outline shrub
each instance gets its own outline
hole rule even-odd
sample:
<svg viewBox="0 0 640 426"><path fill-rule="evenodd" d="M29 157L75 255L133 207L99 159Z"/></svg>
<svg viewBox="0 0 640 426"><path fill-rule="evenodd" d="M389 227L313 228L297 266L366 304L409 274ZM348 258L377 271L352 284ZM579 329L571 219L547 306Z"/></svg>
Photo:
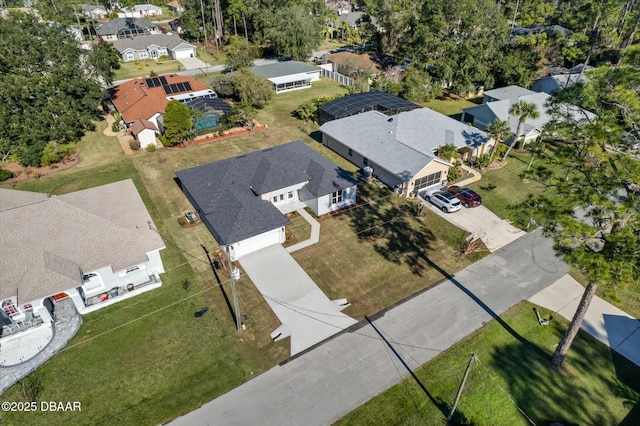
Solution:
<svg viewBox="0 0 640 426"><path fill-rule="evenodd" d="M172 59L171 58L169 55L163 55L159 57L157 61L160 62L164 61L168 61Z"/></svg>
<svg viewBox="0 0 640 426"><path fill-rule="evenodd" d="M45 147L41 159L41 164L45 166L50 165L59 161L65 157L75 152L76 148L76 143L61 144L53 143L48 143Z"/></svg>
<svg viewBox="0 0 640 426"><path fill-rule="evenodd" d="M187 224L186 220L183 216L179 216L177 219L178 224L181 226L185 226Z"/></svg>
<svg viewBox="0 0 640 426"><path fill-rule="evenodd" d="M485 168L486 167L490 164L490 158L488 154L483 154L479 156L476 161L476 165L481 169Z"/></svg>
<svg viewBox="0 0 640 426"><path fill-rule="evenodd" d="M450 167L448 173L448 179L447 177L448 182L453 182L458 180L461 176L462 175L458 167Z"/></svg>
<svg viewBox="0 0 640 426"><path fill-rule="evenodd" d="M4 169L0 169L0 181L3 181L14 177L14 175L11 171Z"/></svg>
<svg viewBox="0 0 640 426"><path fill-rule="evenodd" d="M149 76L151 77L155 77L158 76L157 72L156 72L152 69L150 72Z"/></svg>
<svg viewBox="0 0 640 426"><path fill-rule="evenodd" d="M119 125L119 123L118 122L114 122L112 125L112 131L114 132L118 132L120 130Z"/></svg>
<svg viewBox="0 0 640 426"><path fill-rule="evenodd" d="M156 145L154 144L150 144L152 145L147 145L147 147L145 148L147 152L152 153L156 151Z"/></svg>
<svg viewBox="0 0 640 426"><path fill-rule="evenodd" d="M129 146L132 150L136 151L140 149L141 146L139 141L134 139L133 139L129 141Z"/></svg>

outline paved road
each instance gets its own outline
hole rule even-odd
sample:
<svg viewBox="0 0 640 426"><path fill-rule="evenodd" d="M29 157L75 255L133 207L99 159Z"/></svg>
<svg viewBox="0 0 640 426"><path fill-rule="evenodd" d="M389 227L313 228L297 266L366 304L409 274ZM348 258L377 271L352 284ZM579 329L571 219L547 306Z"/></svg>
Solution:
<svg viewBox="0 0 640 426"><path fill-rule="evenodd" d="M396 383L406 374L369 324L362 322L312 350L266 372L196 410L173 421L171 425L245 425L249 424L274 425L320 425L329 424ZM500 250L450 277L435 287L373 318L375 324L387 338L391 340L412 369L423 364L510 307L534 295L567 273L568 267L554 255L551 242L543 237L539 230L519 239Z"/></svg>

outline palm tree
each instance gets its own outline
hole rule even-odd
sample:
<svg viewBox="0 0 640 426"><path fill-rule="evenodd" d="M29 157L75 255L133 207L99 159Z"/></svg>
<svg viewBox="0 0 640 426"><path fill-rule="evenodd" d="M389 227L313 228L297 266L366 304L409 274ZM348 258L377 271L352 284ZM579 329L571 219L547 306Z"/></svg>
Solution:
<svg viewBox="0 0 640 426"><path fill-rule="evenodd" d="M490 159L489 161L491 162L499 144L505 140L512 136L513 132L511 130L509 126L508 121L504 120L496 119L488 125L486 129L487 134L493 139L495 140L495 144L491 152Z"/></svg>
<svg viewBox="0 0 640 426"><path fill-rule="evenodd" d="M515 137L513 143L509 147L503 158L507 158L508 155L513 146L516 144L523 135L522 135L524 123L529 119L537 119L540 115L537 105L532 103L520 100L515 104L513 104L509 110L509 114L518 116L518 124Z"/></svg>
<svg viewBox="0 0 640 426"><path fill-rule="evenodd" d="M460 157L460 154L457 148L452 144L448 144L442 146L438 148L438 156L442 159L446 161L451 162L456 159Z"/></svg>

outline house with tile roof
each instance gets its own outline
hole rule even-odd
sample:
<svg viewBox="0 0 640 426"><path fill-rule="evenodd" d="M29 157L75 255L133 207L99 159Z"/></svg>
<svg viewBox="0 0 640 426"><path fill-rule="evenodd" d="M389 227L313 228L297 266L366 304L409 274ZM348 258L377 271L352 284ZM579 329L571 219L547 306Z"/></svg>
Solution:
<svg viewBox="0 0 640 426"><path fill-rule="evenodd" d="M127 180L57 196L0 188L0 306L12 323L3 331L12 330L15 324L20 330L26 321L52 322L56 301L70 297L80 315L90 312L161 286L160 274L164 273L160 252L165 246L132 180Z"/></svg>
<svg viewBox="0 0 640 426"><path fill-rule="evenodd" d="M133 17L126 18L118 18L104 23L96 29L96 33L102 40L110 42L122 39L132 38L140 36L161 33L157 25L145 19Z"/></svg>
<svg viewBox="0 0 640 426"><path fill-rule="evenodd" d="M129 62L137 60L157 59L163 56L169 56L174 59L179 59L192 57L196 57L196 46L189 43L178 37L164 34L153 34L151 35L143 35L132 38L121 39L113 41L113 45L120 55L124 62Z"/></svg>
<svg viewBox="0 0 640 426"><path fill-rule="evenodd" d="M140 142L140 148L145 149L149 146L156 146L156 134L158 133L158 129L155 124L145 119L140 119L133 122L130 127L130 131L132 136Z"/></svg>
<svg viewBox="0 0 640 426"><path fill-rule="evenodd" d="M298 141L176 172L183 192L218 243L226 249L231 260L236 260L240 257L271 245L285 243L285 227L290 223L284 214L308 206L319 216L354 204L356 200L356 188L358 180L303 143Z"/></svg>
<svg viewBox="0 0 640 426"><path fill-rule="evenodd" d="M150 77L133 79L114 87L110 91L111 100L114 106L121 116L125 124L130 127L133 122L141 119L150 121L162 132L162 127L158 119L164 113L166 106L170 100L177 100L188 105L193 101L203 98L217 98L217 94L203 83L192 77L172 74L158 77Z"/></svg>
<svg viewBox="0 0 640 426"><path fill-rule="evenodd" d="M495 142L482 131L427 108L418 108L389 116L374 110L324 123L320 128L323 144L357 166L371 169L373 175L400 195L408 197L415 195L418 191L431 186L445 184L451 164L437 156L438 149L442 146L452 144L456 146L461 154L463 161L469 161L491 150Z"/></svg>
<svg viewBox="0 0 640 426"><path fill-rule="evenodd" d="M284 61L271 64L253 67L252 72L268 80L273 86L277 94L294 90L310 88L313 81L319 81L321 70L314 66L302 62L294 61Z"/></svg>
<svg viewBox="0 0 640 426"><path fill-rule="evenodd" d="M553 117L547 104L551 97L548 93L537 92L518 86L513 85L486 91L484 93L483 104L463 109L461 121L465 123L469 123L480 129L485 130L489 124L498 119L507 121L514 136L518 129L519 117L509 112L512 105L520 101L536 104L540 117L527 119L523 125L522 134L524 144L536 140L541 133L545 125L551 121ZM567 111L576 123L587 119L594 119L595 115L578 107L567 105Z"/></svg>

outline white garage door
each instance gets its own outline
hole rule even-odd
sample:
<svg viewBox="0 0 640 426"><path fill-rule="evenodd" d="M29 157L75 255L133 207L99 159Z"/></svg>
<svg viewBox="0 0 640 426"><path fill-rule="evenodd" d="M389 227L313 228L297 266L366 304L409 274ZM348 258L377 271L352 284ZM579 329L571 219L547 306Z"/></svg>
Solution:
<svg viewBox="0 0 640 426"><path fill-rule="evenodd" d="M178 50L174 51L175 59L181 59L186 58L195 57L195 53L193 49L186 49L184 50Z"/></svg>
<svg viewBox="0 0 640 426"><path fill-rule="evenodd" d="M236 259L242 256L256 251L269 246L281 243L280 238L280 228L252 237L234 244L233 245L232 258L235 254Z"/></svg>

